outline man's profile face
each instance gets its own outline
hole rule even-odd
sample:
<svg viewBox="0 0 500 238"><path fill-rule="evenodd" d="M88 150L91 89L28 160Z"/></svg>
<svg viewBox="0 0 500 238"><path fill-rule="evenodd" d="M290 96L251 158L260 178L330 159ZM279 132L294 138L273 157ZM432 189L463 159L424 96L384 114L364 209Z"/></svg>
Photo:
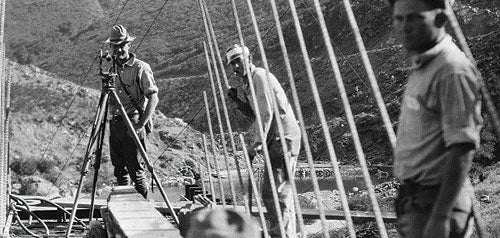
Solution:
<svg viewBox="0 0 500 238"><path fill-rule="evenodd" d="M398 0L394 3L393 12L393 25L396 35L408 51L415 51L420 53L428 49L432 44L432 43L437 41L441 28L436 25L436 16L443 11L440 9L432 9L423 2L418 0Z"/></svg>
<svg viewBox="0 0 500 238"><path fill-rule="evenodd" d="M110 44L110 47L112 50L113 55L116 55L118 59L125 59L128 57L128 53L130 48L130 42L124 42L120 44Z"/></svg>
<svg viewBox="0 0 500 238"><path fill-rule="evenodd" d="M239 57L230 62L230 65L231 69L234 73L236 75L240 77L244 77L246 74L246 70L244 66L244 63L242 57Z"/></svg>

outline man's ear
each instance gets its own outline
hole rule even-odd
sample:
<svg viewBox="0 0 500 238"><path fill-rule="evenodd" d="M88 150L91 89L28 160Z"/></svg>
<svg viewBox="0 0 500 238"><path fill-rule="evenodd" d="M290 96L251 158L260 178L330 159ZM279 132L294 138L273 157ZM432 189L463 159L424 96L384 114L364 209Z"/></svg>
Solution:
<svg viewBox="0 0 500 238"><path fill-rule="evenodd" d="M440 28L445 26L447 23L449 19L447 14L446 11L441 11L436 15L434 23L436 27Z"/></svg>

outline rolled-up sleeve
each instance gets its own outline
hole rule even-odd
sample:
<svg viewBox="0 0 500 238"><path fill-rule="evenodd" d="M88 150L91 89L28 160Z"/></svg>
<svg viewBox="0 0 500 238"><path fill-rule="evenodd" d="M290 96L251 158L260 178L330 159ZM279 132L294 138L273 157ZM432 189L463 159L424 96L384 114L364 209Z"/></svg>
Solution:
<svg viewBox="0 0 500 238"><path fill-rule="evenodd" d="M481 98L479 86L477 78L474 74L466 73L455 73L443 77L438 86L440 108L442 115L442 124L445 143L447 147L455 144L464 143L473 143L477 149L479 147L480 139L479 133L482 126L482 118L480 113L481 107Z"/></svg>
<svg viewBox="0 0 500 238"><path fill-rule="evenodd" d="M142 84L140 86L142 89L145 96L148 97L152 94L154 93L158 93L158 88L155 83L152 70L149 64L144 64L140 69L139 76L138 74L140 84Z"/></svg>
<svg viewBox="0 0 500 238"><path fill-rule="evenodd" d="M265 143L266 139L271 127L272 119L273 115L272 104L272 94L267 81L265 73L261 72L256 73L253 80L255 89L256 97L257 102L263 128L262 127L264 134L264 138L261 138L257 130L258 130L257 122L255 123L254 128L256 133L254 142L260 142Z"/></svg>

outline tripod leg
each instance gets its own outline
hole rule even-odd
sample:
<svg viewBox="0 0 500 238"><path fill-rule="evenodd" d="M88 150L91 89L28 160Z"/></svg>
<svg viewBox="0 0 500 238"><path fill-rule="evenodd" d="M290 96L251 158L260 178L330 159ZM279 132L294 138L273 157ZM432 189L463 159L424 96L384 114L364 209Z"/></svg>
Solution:
<svg viewBox="0 0 500 238"><path fill-rule="evenodd" d="M66 237L69 237L72 228L78 205L78 200L82 189L84 178L87 175L91 158L90 155L93 148L96 140L100 134L98 133L102 130L106 129L100 127L104 124L100 121L107 119L105 114L109 99L109 92L102 92L100 98L99 105L96 112L95 117L92 128L91 133L84 158L84 161L82 167L81 175L79 181L77 190L75 195L74 202L66 235Z"/></svg>
<svg viewBox="0 0 500 238"><path fill-rule="evenodd" d="M155 172L149 160L149 158L144 148L141 143L139 138L135 132L135 130L120 100L115 91L111 91L112 96L119 106L120 113L123 120L128 129L131 133L134 141L141 154L144 161L147 167L150 172L153 179L156 183L161 194L174 220L177 225L179 225L179 221L167 196L161 185Z"/></svg>
<svg viewBox="0 0 500 238"><path fill-rule="evenodd" d="M91 203L90 206L91 208L89 214L89 222L93 220L95 199L98 176L98 173L100 169L101 163L102 154L102 150L104 142L106 123L106 118L103 119L105 120L101 120L100 129L98 136L96 148L95 153L94 169L94 173L92 187ZM108 107L103 108L105 109L104 115L108 115Z"/></svg>

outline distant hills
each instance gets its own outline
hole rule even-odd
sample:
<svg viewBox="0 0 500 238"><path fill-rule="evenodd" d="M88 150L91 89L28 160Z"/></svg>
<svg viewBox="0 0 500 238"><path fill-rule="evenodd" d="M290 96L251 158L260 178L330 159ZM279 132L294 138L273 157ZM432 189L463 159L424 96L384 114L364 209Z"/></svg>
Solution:
<svg viewBox="0 0 500 238"><path fill-rule="evenodd" d="M126 26L131 34L137 37L131 48L139 57L152 65L160 90L160 104L157 108L169 118L179 117L196 129L207 132L203 106L202 91L210 92L203 52L204 29L197 1L169 0L155 23L151 25L164 1L87 0L75 1L55 1L17 0L7 2L6 34L7 56L20 64L37 66L59 78L73 82L75 87L82 84L99 90L98 68L94 59L111 26L127 1L117 22ZM330 1L322 0L322 4L328 29L330 33L367 158L373 163L391 164L392 153L360 59L344 9L341 1ZM401 97L408 71L404 52L392 36L390 8L384 0L364 1L352 0L354 11L387 107L393 122L397 121ZM356 160L350 133L346 125L343 110L318 25L312 2L308 0L296 0L296 5L320 94L338 156L343 163L351 163ZM467 36L495 102L500 109L499 86L495 80L500 77L498 55L494 52L500 52L500 11L495 1L458 0L454 6L463 29ZM285 39L289 54L315 159L328 160L322 135L292 20L286 1L278 1ZM271 69L291 96L288 82L268 0L253 0ZM230 0L207 0L222 53L230 43L238 42ZM499 150L495 145L496 139L491 133L491 124L487 123L484 133L483 147L476 159L487 164L494 161ZM245 1L237 1L247 44L253 50L256 42ZM230 105L229 109L235 130L245 131L249 123L242 120ZM42 109L59 116L56 106ZM258 49L254 50L256 64L260 64ZM231 79L230 84L237 87L241 83ZM38 100L49 100L41 96Z"/></svg>

